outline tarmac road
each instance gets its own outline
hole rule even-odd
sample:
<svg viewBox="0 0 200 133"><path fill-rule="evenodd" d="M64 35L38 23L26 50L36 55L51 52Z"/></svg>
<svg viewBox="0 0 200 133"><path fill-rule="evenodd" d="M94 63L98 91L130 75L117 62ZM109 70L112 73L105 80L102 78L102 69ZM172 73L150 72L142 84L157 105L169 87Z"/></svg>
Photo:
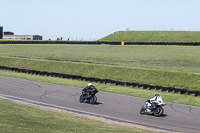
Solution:
<svg viewBox="0 0 200 133"><path fill-rule="evenodd" d="M176 104L172 103L168 103L164 108L165 111L163 117L157 117L150 115L140 115L139 112L146 99L134 97L108 93L104 92L100 92L96 95L98 99L98 104L94 105L83 103L79 103L79 97L81 94L81 88L70 87L66 86L52 84L32 81L13 78L4 77L0 76L0 94L6 95L13 96L34 101L55 105L60 107L64 107L75 110L79 110L81 112L88 112L88 114L92 113L93 115L105 117L106 118L115 119L119 121L125 121L138 124L169 130L187 133L200 133L200 108L191 106Z"/></svg>

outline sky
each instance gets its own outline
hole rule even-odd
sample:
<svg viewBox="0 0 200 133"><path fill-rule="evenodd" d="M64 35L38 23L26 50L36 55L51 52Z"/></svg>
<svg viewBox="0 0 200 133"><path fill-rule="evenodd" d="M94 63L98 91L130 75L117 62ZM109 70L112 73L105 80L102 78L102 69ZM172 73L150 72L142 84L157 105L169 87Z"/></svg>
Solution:
<svg viewBox="0 0 200 133"><path fill-rule="evenodd" d="M72 40L95 40L105 36L113 32L120 30L143 31L191 31L200 31L200 0L0 0L0 26L3 26L4 31L10 31L15 33L15 35L42 35L44 40L48 40L50 38L54 40L62 37L65 41L68 37Z"/></svg>

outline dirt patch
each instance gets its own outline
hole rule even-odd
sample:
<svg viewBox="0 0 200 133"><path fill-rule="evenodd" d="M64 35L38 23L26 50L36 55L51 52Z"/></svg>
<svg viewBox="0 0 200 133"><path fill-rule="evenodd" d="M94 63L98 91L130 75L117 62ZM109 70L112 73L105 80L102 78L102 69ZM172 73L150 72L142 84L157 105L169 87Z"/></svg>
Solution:
<svg viewBox="0 0 200 133"><path fill-rule="evenodd" d="M120 126L131 128L134 128L142 130L149 130L157 132L164 132L164 131L156 129L154 129L147 127L139 125L127 123L119 122L107 119L100 117L93 116L82 114L80 114L64 110L60 109L58 109L51 107L46 107L34 104L31 103L18 100L9 99L9 98L0 97L0 98L5 99L9 101L18 105L24 106L33 107L43 110L48 111L56 112L65 114L79 117L87 119L92 120L103 122L109 124Z"/></svg>

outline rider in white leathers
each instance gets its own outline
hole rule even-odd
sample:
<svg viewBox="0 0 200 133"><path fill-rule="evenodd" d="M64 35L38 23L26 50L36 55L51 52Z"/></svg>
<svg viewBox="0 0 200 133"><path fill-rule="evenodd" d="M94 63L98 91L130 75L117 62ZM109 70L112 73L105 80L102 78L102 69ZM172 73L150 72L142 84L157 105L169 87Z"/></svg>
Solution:
<svg viewBox="0 0 200 133"><path fill-rule="evenodd" d="M154 107L154 103L159 103L157 104L162 103L163 103L162 97L158 94L155 94L155 97L147 100L146 103L146 112L150 112L150 109Z"/></svg>

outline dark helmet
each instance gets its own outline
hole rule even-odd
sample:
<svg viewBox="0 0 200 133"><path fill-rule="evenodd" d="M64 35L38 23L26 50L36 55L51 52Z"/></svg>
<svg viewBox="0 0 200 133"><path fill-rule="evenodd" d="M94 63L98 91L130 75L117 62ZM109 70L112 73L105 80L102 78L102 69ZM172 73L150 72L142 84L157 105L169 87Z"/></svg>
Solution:
<svg viewBox="0 0 200 133"><path fill-rule="evenodd" d="M158 97L159 95L160 94L155 94L155 97Z"/></svg>

